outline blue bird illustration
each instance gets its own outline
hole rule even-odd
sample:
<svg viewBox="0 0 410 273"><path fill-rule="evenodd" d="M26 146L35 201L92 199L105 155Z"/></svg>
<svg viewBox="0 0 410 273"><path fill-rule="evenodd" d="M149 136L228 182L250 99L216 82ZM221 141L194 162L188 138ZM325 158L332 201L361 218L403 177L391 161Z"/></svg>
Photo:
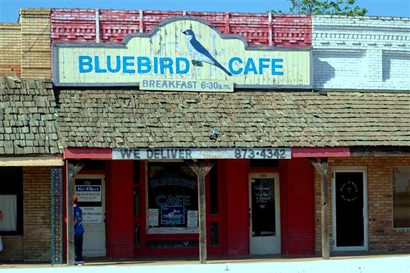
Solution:
<svg viewBox="0 0 410 273"><path fill-rule="evenodd" d="M188 48L192 56L194 65L201 65L201 61L202 62L208 63L217 67L224 71L227 75L232 76L232 74L216 60L202 44L196 39L195 34L192 29L188 29L182 32L182 33L188 36Z"/></svg>

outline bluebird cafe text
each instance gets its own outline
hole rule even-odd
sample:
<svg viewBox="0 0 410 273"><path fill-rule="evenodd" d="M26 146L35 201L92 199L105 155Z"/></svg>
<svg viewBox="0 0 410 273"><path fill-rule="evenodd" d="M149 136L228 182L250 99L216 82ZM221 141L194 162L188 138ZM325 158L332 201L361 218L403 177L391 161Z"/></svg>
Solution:
<svg viewBox="0 0 410 273"><path fill-rule="evenodd" d="M144 74L152 73L157 74L170 74L183 75L188 73L191 67L191 63L187 58L183 57L169 58L171 57L158 57L136 56L111 56L109 55L104 57L96 56L89 56L81 55L78 57L79 71L81 73L105 73ZM249 75L247 74L262 75L268 73L274 76L281 76L284 74L283 69L283 58L248 58L232 57L228 63L228 71L234 75Z"/></svg>

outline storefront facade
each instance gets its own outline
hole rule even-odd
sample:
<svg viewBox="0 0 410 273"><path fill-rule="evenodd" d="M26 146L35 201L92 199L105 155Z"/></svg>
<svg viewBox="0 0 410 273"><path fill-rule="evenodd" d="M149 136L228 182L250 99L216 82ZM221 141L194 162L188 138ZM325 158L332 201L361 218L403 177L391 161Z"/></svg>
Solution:
<svg viewBox="0 0 410 273"><path fill-rule="evenodd" d="M408 147L410 143L407 124L410 117L409 79L402 73L409 64L408 32L410 21L406 18L363 18L292 16L260 14L61 9L39 10L42 24L51 32L42 32L41 51L50 46L50 66L45 62L34 69L20 57L20 68L6 67L23 77L52 77L57 106L59 142L65 162L63 180L67 226L71 227L71 195L77 195L85 215L85 255L89 257L126 258L199 256L202 262L209 257L245 257L264 255L289 257L321 255L325 258L340 253L408 252L410 248L408 194L409 160ZM69 227L61 237L63 244L50 252L71 264L73 256L72 231ZM32 16L36 10L29 10L21 13ZM24 28L24 16L20 16L20 28ZM201 44L192 43L192 36Z"/></svg>
<svg viewBox="0 0 410 273"><path fill-rule="evenodd" d="M50 81L21 80L14 77L0 77L1 114L0 139L0 179L1 183L0 192L0 235L2 239L3 249L0 253L0 261L50 261L54 241L57 247L61 241L63 208L52 210L50 204L58 202L62 197L62 168L63 162L58 142L57 122L55 115L55 102Z"/></svg>

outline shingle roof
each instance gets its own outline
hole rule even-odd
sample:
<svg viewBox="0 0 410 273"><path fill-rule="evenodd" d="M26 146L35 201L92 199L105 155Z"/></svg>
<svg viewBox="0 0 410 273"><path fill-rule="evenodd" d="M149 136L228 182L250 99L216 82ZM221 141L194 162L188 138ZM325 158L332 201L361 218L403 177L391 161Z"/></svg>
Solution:
<svg viewBox="0 0 410 273"><path fill-rule="evenodd" d="M61 152L58 146L58 141L56 107L55 99L50 81L21 80L15 77L0 77L0 155L42 155L59 154Z"/></svg>
<svg viewBox="0 0 410 273"><path fill-rule="evenodd" d="M410 94L398 93L369 93L335 92L324 94L313 92L264 92L246 91L231 93L146 92L134 90L61 90L60 97L61 107L59 117L61 140L64 147L147 148L168 147L310 147L363 146L410 146ZM209 139L213 129L219 130L220 134L216 140Z"/></svg>

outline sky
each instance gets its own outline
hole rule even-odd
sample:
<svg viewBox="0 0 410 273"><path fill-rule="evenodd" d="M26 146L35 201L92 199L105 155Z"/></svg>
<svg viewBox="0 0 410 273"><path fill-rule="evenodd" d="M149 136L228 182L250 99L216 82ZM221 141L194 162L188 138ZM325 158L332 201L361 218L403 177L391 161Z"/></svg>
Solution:
<svg viewBox="0 0 410 273"><path fill-rule="evenodd" d="M0 22L17 22L19 9L28 7L37 8L41 7L46 8L89 8L112 9L126 9L137 10L141 9L191 11L220 11L225 12L229 11L234 12L266 12L271 9L288 10L290 0L198 0L200 1L189 0L96 0L0 0ZM357 4L368 9L368 16L393 16L410 17L410 0L356 0Z"/></svg>

